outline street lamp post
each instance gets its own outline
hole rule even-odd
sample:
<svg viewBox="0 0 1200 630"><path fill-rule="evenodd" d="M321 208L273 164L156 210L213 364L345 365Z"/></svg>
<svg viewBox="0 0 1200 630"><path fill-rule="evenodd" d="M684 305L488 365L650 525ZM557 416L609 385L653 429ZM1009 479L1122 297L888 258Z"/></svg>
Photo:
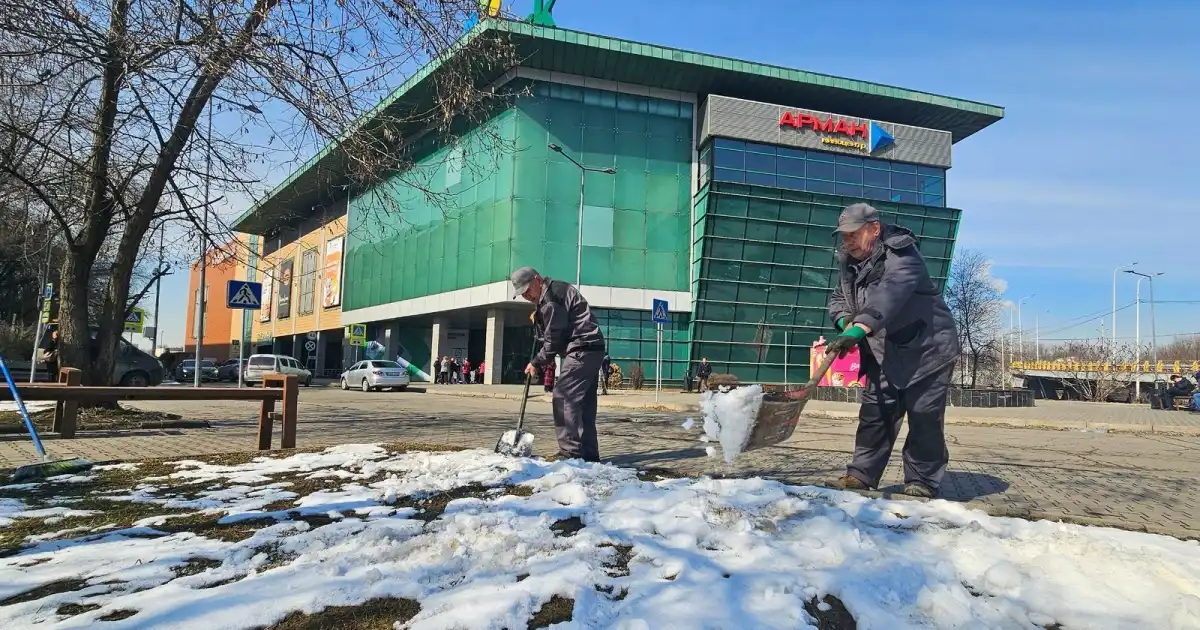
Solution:
<svg viewBox="0 0 1200 630"><path fill-rule="evenodd" d="M205 198L200 238L200 261L197 306L196 353L194 361L194 373L193 386L197 388L201 386L202 378L202 352L205 323L206 303L207 229L210 193L212 141L212 104L207 105L208 113L208 122L205 163L204 196Z"/></svg>
<svg viewBox="0 0 1200 630"><path fill-rule="evenodd" d="M565 153L561 146L552 143L547 146L553 151L560 154L580 169L580 191L578 211L577 260L576 289L581 291L581 282L583 223L584 216L586 173L591 172L596 172L608 174L615 174L616 170L611 167L602 168L586 166Z"/></svg>
<svg viewBox="0 0 1200 630"><path fill-rule="evenodd" d="M1137 364L1135 386L1135 399L1140 398L1140 374L1141 370L1140 351L1140 283L1142 279L1149 279L1151 313L1152 339L1152 360L1155 371L1157 368L1157 354L1156 329L1153 289L1153 278L1163 275L1163 271L1152 274L1147 274L1128 269L1125 272L1139 277L1135 287L1135 296L1136 320L1135 329L1135 344L1137 356ZM1157 382L1157 373L1155 373L1155 382Z"/></svg>
<svg viewBox="0 0 1200 630"><path fill-rule="evenodd" d="M1115 355L1117 343L1117 323L1116 319L1117 313L1117 272L1131 269L1137 265L1137 260L1131 264L1115 268L1113 273L1112 296L1112 311L1111 316L1112 320L1112 346L1109 353Z"/></svg>
<svg viewBox="0 0 1200 630"><path fill-rule="evenodd" d="M1018 320L1019 353L1022 361L1024 360L1024 347L1023 326L1021 316L1021 311L1023 303L1036 295L1037 294L1031 294L1020 299L1017 304Z"/></svg>

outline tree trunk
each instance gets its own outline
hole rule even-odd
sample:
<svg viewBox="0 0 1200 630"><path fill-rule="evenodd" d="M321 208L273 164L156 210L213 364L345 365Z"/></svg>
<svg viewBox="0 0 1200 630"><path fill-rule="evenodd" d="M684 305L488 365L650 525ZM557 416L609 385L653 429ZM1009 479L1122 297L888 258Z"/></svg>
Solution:
<svg viewBox="0 0 1200 630"><path fill-rule="evenodd" d="M59 363L60 367L73 367L81 370L82 384L92 384L92 379L94 374L90 349L90 335L88 327L88 291L90 268L78 251L68 250L60 275L60 302L58 324L58 346L60 358ZM51 375L52 380L57 380L57 375Z"/></svg>

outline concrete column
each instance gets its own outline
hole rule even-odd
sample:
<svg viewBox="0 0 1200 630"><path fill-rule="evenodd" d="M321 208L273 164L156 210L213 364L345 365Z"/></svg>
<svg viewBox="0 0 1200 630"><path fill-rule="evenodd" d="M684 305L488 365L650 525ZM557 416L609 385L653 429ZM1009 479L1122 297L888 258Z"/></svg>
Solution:
<svg viewBox="0 0 1200 630"><path fill-rule="evenodd" d="M431 362L438 360L441 356L447 352L448 342L448 333L450 326L448 318L444 317L434 316L433 323L431 341ZM439 368L431 365L429 374L435 379Z"/></svg>
<svg viewBox="0 0 1200 630"><path fill-rule="evenodd" d="M505 311L500 309L488 309L485 332L485 371L483 375L483 384L488 385L500 384L503 367L503 353L505 322Z"/></svg>
<svg viewBox="0 0 1200 630"><path fill-rule="evenodd" d="M386 352L385 357L390 360L394 359L398 353L398 322L389 322L384 330L384 344L386 348Z"/></svg>
<svg viewBox="0 0 1200 630"><path fill-rule="evenodd" d="M323 377L324 365L326 350L325 346L327 338L323 331L316 331L317 333L315 356L314 376Z"/></svg>

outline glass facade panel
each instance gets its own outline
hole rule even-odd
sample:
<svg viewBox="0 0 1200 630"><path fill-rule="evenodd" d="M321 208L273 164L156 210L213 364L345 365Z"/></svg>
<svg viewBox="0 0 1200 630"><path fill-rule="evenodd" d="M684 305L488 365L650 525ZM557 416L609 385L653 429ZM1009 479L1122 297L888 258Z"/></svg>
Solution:
<svg viewBox="0 0 1200 630"><path fill-rule="evenodd" d="M574 279L579 256L587 284L640 289L687 291L691 230L692 104L552 83L519 81L511 84L517 90L528 86L531 93L452 143L430 135L414 144L414 167L349 200L344 307L351 310L501 281L517 266L530 265L551 276ZM547 148L551 142L592 168L614 167L617 174L588 173L584 183L583 243L579 243L580 173L565 157ZM730 159L741 160L735 173L745 173L744 143L734 143ZM434 198L427 190L453 193ZM711 152L715 161L723 151L718 148Z"/></svg>
<svg viewBox="0 0 1200 630"><path fill-rule="evenodd" d="M709 180L846 196L878 201L895 201L922 205L945 206L945 169L842 154L781 147L716 138L702 149L702 156L712 155L712 164L705 163L701 167L703 183Z"/></svg>

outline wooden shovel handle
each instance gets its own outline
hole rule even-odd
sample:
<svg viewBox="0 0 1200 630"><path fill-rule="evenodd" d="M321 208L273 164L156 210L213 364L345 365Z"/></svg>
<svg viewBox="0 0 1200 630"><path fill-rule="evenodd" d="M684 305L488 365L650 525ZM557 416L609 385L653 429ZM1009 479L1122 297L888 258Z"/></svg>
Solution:
<svg viewBox="0 0 1200 630"><path fill-rule="evenodd" d="M811 397L813 390L830 369L837 355L837 352L826 352L816 370L812 372L809 380L806 385L798 389L784 392L784 395L793 400L806 400Z"/></svg>

